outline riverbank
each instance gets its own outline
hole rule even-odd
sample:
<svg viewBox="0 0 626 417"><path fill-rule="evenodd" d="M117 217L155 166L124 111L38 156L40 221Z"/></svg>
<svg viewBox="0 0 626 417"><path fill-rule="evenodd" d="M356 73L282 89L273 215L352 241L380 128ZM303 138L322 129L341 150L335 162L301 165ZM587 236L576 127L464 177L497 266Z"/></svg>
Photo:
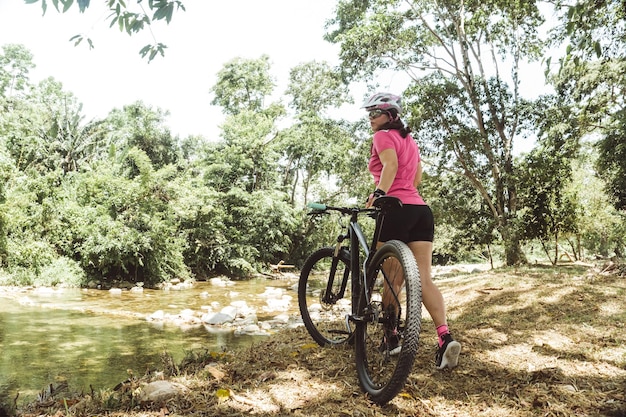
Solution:
<svg viewBox="0 0 626 417"><path fill-rule="evenodd" d="M536 265L517 269L463 273L437 281L447 301L450 324L463 348L459 367L451 371L438 372L433 368L434 330L426 312L417 360L404 391L384 408L371 404L358 387L352 350L348 347L330 349L315 346L303 327L282 331L249 347L230 351L197 350L190 352L183 361L176 363L165 353L162 357L162 366L140 375L120 375L120 383L114 387L95 387L89 392L77 393L61 382L52 381L52 389L43 390L40 400L9 411L15 416L204 416L211 415L246 416L252 414L263 416L493 416L626 416L626 383L626 280L619 270L601 272L602 266L591 268L580 265L553 267ZM163 389L159 395L149 391L151 386Z"/></svg>

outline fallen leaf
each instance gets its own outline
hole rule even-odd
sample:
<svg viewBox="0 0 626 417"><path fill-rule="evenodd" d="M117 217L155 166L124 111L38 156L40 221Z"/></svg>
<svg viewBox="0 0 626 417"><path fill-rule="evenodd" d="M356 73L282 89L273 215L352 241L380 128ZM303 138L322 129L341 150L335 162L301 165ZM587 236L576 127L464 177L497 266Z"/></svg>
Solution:
<svg viewBox="0 0 626 417"><path fill-rule="evenodd" d="M221 402L227 400L230 396L230 390L226 389L219 389L216 391L216 395L219 401Z"/></svg>
<svg viewBox="0 0 626 417"><path fill-rule="evenodd" d="M269 371L265 372L258 377L258 379L260 382L264 382L268 380L276 378L276 374L272 371Z"/></svg>
<svg viewBox="0 0 626 417"><path fill-rule="evenodd" d="M209 365L205 368L218 382L223 378L224 378L226 374L222 371L213 366Z"/></svg>

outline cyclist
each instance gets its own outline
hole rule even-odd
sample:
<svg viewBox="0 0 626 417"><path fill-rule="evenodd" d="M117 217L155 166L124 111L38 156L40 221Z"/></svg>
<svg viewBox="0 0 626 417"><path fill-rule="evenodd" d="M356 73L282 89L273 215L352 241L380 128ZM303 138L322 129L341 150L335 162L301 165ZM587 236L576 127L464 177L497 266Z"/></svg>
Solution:
<svg viewBox="0 0 626 417"><path fill-rule="evenodd" d="M402 200L403 206L387 216L381 232L379 246L385 241L397 239L406 243L413 253L419 269L422 287L423 302L434 322L438 336L438 347L435 359L436 369L452 368L457 366L461 347L460 343L452 338L446 320L446 310L442 294L432 280L431 275L432 252L434 233L434 218L430 208L421 197L417 188L421 180L422 172L419 147L410 134L410 128L404 125L400 117L402 111L401 97L388 93L377 93L364 102L362 108L367 109L371 127L374 132L370 158L368 167L375 181L376 189L368 198L366 206L370 207L374 199L384 195L394 196ZM389 350L390 354L397 354L400 350L400 341L396 328L387 329L381 348ZM386 310L395 308L392 298L383 296L383 306ZM402 286L402 277L390 284L395 288ZM385 289L384 294L390 292Z"/></svg>

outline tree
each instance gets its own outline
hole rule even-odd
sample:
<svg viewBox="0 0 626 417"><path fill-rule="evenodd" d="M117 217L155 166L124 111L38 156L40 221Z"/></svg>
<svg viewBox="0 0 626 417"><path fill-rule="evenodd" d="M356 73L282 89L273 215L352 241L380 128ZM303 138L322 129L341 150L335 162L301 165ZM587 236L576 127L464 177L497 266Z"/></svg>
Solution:
<svg viewBox="0 0 626 417"><path fill-rule="evenodd" d="M345 79L374 79L381 70L402 71L410 77L411 83L404 93L410 124L416 127L416 134L426 154L437 158L440 170L451 170L465 175L487 204L506 247L506 263L510 265L524 260L513 220L517 210L517 181L514 175L513 143L522 133L521 122L525 105L519 93L520 80L519 67L521 61L539 59L543 45L539 38L537 29L544 22L535 1L496 0L492 1L379 1L341 0L338 5L336 17L329 22L328 40L341 45L341 65ZM500 69L505 61L511 65L510 87Z"/></svg>
<svg viewBox="0 0 626 417"><path fill-rule="evenodd" d="M568 0L558 0L552 3L561 24L552 29L553 42L559 44L567 41L567 49L562 64L572 62L579 64L592 58L611 57L618 57L623 56L623 46L626 41L626 28L623 23L626 18L626 9L622 0L579 0L575 2Z"/></svg>
<svg viewBox="0 0 626 417"><path fill-rule="evenodd" d="M157 21L165 20L169 24L176 10L185 10L183 2L178 0L148 0L147 5L148 11L144 8L145 3L140 0L136 1L135 10L130 10L134 3L121 0L107 0L106 5L107 9L110 13L107 18L111 27L118 26L119 30L131 35L150 27ZM57 12L66 12L74 6L78 7L83 14L90 5L90 0L77 0L75 4L73 0L50 0ZM157 55L163 56L166 46L155 39L153 34L154 43L146 45L139 52L142 57L147 57L148 61L152 61ZM81 33L69 39L77 45L86 39L89 46L93 49L93 42L90 38L86 38ZM48 9L48 0L23 0L28 4L41 3L44 16Z"/></svg>
<svg viewBox="0 0 626 417"><path fill-rule="evenodd" d="M0 146L0 267L5 267L8 254L7 251L7 237L8 221L5 204L6 202L6 184L11 177L13 166L10 161L10 158L5 154L4 149Z"/></svg>
<svg viewBox="0 0 626 417"><path fill-rule="evenodd" d="M290 107L294 109L298 118L314 115L321 115L330 108L336 109L347 103L352 103L349 89L347 85L343 83L339 73L326 62L311 61L298 65L290 70L289 81L286 94L291 97Z"/></svg>
<svg viewBox="0 0 626 417"><path fill-rule="evenodd" d="M30 69L34 68L33 57L32 53L22 45L10 44L3 45L0 57L0 97L11 98L15 93L24 91L28 85L29 81L28 77Z"/></svg>
<svg viewBox="0 0 626 417"><path fill-rule="evenodd" d="M350 150L354 147L352 133L342 121L326 115L329 109L335 109L346 103L352 102L348 89L339 76L326 62L319 63L314 61L297 65L290 72L290 78L286 93L291 98L289 105L295 112L295 123L280 134L280 149L283 155L281 162L283 169L283 184L291 188L291 200L294 205L296 193L301 188L305 204L309 196L309 190L314 181L322 175L338 174L342 172L349 158Z"/></svg>
<svg viewBox="0 0 626 417"><path fill-rule="evenodd" d="M153 165L158 169L176 162L179 154L179 150L177 138L173 137L165 122L169 113L159 108L155 109L151 106L144 104L141 100L122 107L122 109L113 109L99 127L100 142L109 146L114 146L119 152L136 147L146 153Z"/></svg>
<svg viewBox="0 0 626 417"><path fill-rule="evenodd" d="M221 106L227 117L222 127L223 143L217 145L211 153L207 154L207 163L211 172L210 178L213 186L222 191L226 191L234 187L238 187L249 192L276 187L278 154L274 146L274 142L278 134L276 123L285 113L284 107L279 103L264 103L273 90L274 82L270 73L269 57L264 55L257 59L248 59L236 58L225 64L218 74L218 79L212 90L215 95L212 104Z"/></svg>
<svg viewBox="0 0 626 417"><path fill-rule="evenodd" d="M420 193L431 207L437 223L433 252L433 262L438 265L487 259L493 267L493 256L492 247L495 240L495 223L488 206L480 195L469 183L466 177L449 172L444 172L439 175L431 175L429 170L425 170Z"/></svg>
<svg viewBox="0 0 626 417"><path fill-rule="evenodd" d="M185 279L190 275L183 256L186 245L185 239L179 231L179 217L175 211L173 201L177 200L180 191L173 184L177 171L170 166L156 170L146 153L137 148L130 148L122 157L94 163L89 170L71 175L62 182L50 200L52 216L45 237L54 244L57 252L77 261L89 277L108 283L123 280L134 282L144 282L148 287L173 278Z"/></svg>
<svg viewBox="0 0 626 417"><path fill-rule="evenodd" d="M597 142L599 156L596 169L605 180L608 193L612 196L616 208L622 210L626 209L626 122L626 106L624 99L626 92L626 59L623 52L626 45L626 8L621 0L604 0L598 1L584 0L574 3L560 0L555 3L556 11L561 14L562 24L553 30L553 43L567 43L566 56L561 60L559 73L552 79L562 99L577 109L580 122L586 132L601 135Z"/></svg>
<svg viewBox="0 0 626 417"><path fill-rule="evenodd" d="M82 165L94 159L101 150L99 139L102 135L98 135L99 124L95 122L85 123L81 104L73 94L63 90L62 84L52 78L47 78L35 86L29 86L30 93L19 100L14 100L8 110L0 116L0 125L3 133L2 138L17 167L21 170L32 169L41 172L49 172L61 167L64 172L75 171Z"/></svg>
<svg viewBox="0 0 626 417"><path fill-rule="evenodd" d="M597 165L598 154L597 147L590 143L583 143L583 150L573 164L573 181L571 187L577 194L579 203L580 214L577 225L578 239L572 246L576 248L579 253L579 259L584 255L583 250L594 256L610 257L614 254L622 258L626 253L626 223L623 211L618 212L612 203L611 195L606 192L606 185L602 179L595 175L594 169Z"/></svg>
<svg viewBox="0 0 626 417"><path fill-rule="evenodd" d="M226 115L235 115L246 110L257 112L265 107L264 99L273 91L275 84L269 72L270 68L269 56L263 55L258 59L252 59L236 58L226 63L217 75L217 82L211 90L215 96L211 104L220 106Z"/></svg>

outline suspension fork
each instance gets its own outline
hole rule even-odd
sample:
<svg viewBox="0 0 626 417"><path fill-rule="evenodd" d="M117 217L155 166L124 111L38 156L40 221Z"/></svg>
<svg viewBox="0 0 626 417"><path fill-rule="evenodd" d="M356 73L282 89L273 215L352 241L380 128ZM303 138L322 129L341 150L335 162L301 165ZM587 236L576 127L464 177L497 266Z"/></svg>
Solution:
<svg viewBox="0 0 626 417"><path fill-rule="evenodd" d="M349 237L350 233L349 230L344 234L340 234L337 238L329 273L329 278L327 282L327 286L322 301L329 304L335 304L339 299L343 298L347 284L347 276L343 276L339 292L335 295L332 291L336 277L337 267L339 264L341 256L342 244L345 239Z"/></svg>

